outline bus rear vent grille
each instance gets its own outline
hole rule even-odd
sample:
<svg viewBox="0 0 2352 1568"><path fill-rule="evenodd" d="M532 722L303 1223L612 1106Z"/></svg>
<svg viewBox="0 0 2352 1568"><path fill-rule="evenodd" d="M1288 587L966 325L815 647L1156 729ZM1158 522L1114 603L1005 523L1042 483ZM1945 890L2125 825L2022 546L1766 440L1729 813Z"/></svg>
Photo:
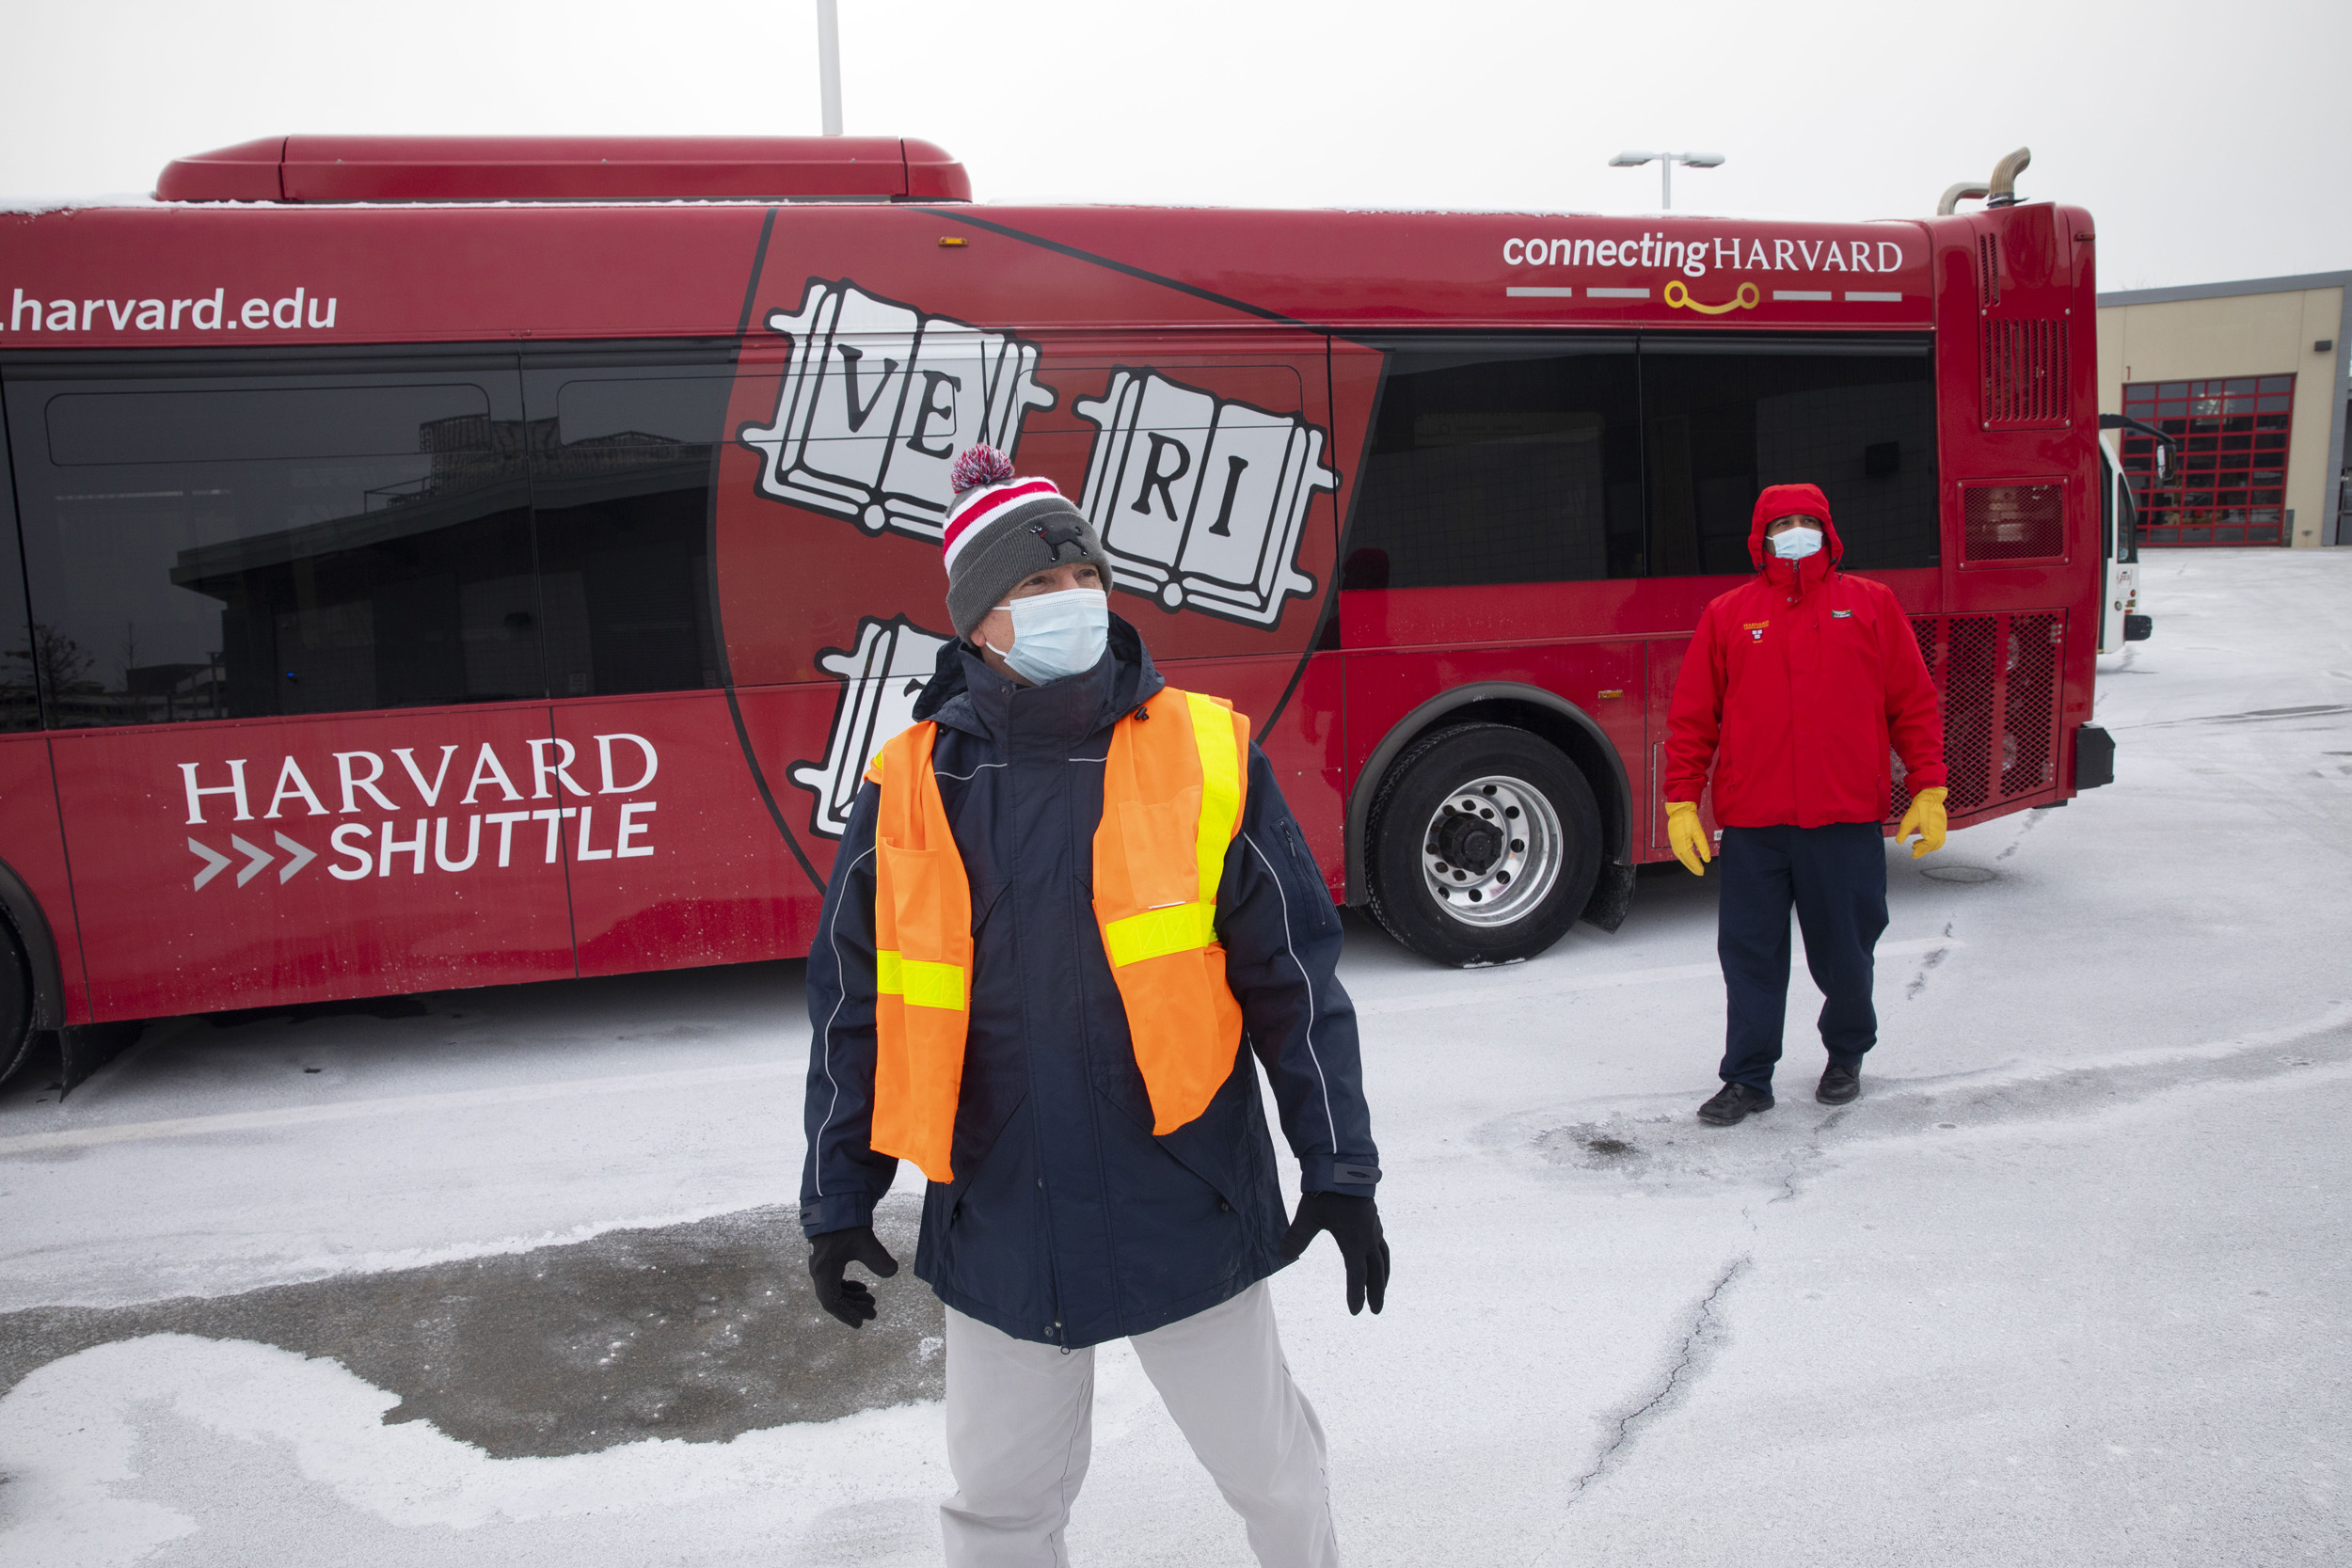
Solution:
<svg viewBox="0 0 2352 1568"><path fill-rule="evenodd" d="M2059 656L2064 638L2064 616L2057 611L1989 615L1914 618L1913 627L1944 705L1948 814L1957 817L2042 792L2057 783ZM1898 758L1889 822L1898 822L1911 801Z"/></svg>
<svg viewBox="0 0 2352 1568"><path fill-rule="evenodd" d="M1963 554L1965 563L1992 563L2060 559L2065 553L2063 483L2053 483L2035 484L1966 485L1963 490Z"/></svg>
<svg viewBox="0 0 2352 1568"><path fill-rule="evenodd" d="M1983 233L1977 236L1980 305L1988 309L1998 304L2000 295L1998 263L1998 239L1993 233Z"/></svg>
<svg viewBox="0 0 2352 1568"><path fill-rule="evenodd" d="M2070 383L2067 324L2064 319L1984 319L1982 411L1987 428L2061 427L2069 423L2067 395Z"/></svg>

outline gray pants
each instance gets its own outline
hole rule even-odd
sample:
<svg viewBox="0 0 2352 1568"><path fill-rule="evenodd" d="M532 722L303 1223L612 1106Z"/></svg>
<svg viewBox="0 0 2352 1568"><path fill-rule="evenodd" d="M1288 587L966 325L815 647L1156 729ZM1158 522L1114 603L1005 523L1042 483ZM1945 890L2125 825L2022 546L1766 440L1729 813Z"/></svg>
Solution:
<svg viewBox="0 0 2352 1568"><path fill-rule="evenodd" d="M950 1307L946 1314L946 1435L950 1466L960 1490L942 1509L946 1564L955 1568L1065 1568L1064 1528L1089 1463L1094 1360L1092 1348L1065 1353L1053 1346L1017 1340ZM1282 1357L1267 1284L1263 1281L1218 1307L1130 1339L1139 1361L1197 1456L1246 1524L1249 1544L1264 1568L1338 1568L1328 1500L1324 1432Z"/></svg>

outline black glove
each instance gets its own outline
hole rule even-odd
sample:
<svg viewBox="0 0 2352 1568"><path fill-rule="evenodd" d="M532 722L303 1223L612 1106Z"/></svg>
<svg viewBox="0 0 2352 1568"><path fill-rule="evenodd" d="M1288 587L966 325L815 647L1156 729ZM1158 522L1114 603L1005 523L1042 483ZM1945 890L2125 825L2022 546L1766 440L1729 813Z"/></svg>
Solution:
<svg viewBox="0 0 2352 1568"><path fill-rule="evenodd" d="M1324 1192L1303 1193L1296 1212L1279 1248L1286 1260L1299 1258L1319 1231L1329 1231L1341 1250L1345 1267L1347 1301L1351 1315L1359 1313L1368 1301L1375 1315L1381 1311L1391 1261L1374 1198Z"/></svg>
<svg viewBox="0 0 2352 1568"><path fill-rule="evenodd" d="M848 1229L822 1233L812 1238L809 1268L818 1300L824 1310L853 1329L877 1317L877 1304L866 1283L844 1277L847 1266L854 1260L882 1279L896 1275L899 1265L880 1242L869 1225Z"/></svg>

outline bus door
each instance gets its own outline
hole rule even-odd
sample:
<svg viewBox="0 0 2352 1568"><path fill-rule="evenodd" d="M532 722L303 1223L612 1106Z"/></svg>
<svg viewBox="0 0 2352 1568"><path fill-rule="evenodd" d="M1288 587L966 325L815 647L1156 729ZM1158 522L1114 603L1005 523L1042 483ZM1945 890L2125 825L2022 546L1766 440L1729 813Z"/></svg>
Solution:
<svg viewBox="0 0 2352 1568"><path fill-rule="evenodd" d="M1677 633L1647 641L1645 665L1648 725L1646 805L1642 816L1642 832L1646 835L1647 858L1659 858L1672 853L1667 826L1664 792L1666 770L1665 742L1673 693L1690 645L1690 635ZM1702 788L1699 801L1701 822L1711 838L1720 834L1720 825L1714 815L1711 783Z"/></svg>
<svg viewBox="0 0 2352 1568"><path fill-rule="evenodd" d="M606 974L771 958L807 946L817 891L773 816L739 736L725 683L712 556L715 488L737 373L732 344L606 344L526 351L522 389L533 439L529 457L552 694L562 851L568 864L581 974ZM755 371L772 404L776 377Z"/></svg>
<svg viewBox="0 0 2352 1568"><path fill-rule="evenodd" d="M62 988L57 1007L32 1020L34 1028L50 1029L88 1018L72 918L72 898L56 804L49 747L40 734L39 693L35 682L37 649L25 605L11 485L8 483L6 421L0 421L0 658L6 658L0 681L0 874L17 884L4 892L11 903L15 939L30 977L55 958ZM0 1078L11 1070L25 1022L13 1011L18 1000L0 985ZM0 952L0 962L14 962L14 956ZM39 908L40 919L34 914L20 899Z"/></svg>
<svg viewBox="0 0 2352 1568"><path fill-rule="evenodd" d="M2102 483L2101 490L2104 591L2101 601L2098 653L2118 653L2125 642L2148 639L2153 629L2152 618L2142 610L2139 595L2138 512L2131 484L2118 459L2116 441L2122 437L2120 430L2113 437L2104 429L2098 440ZM2169 442L2153 439L2153 461L2160 478L2169 459ZM2149 430L2135 421L2125 429ZM2114 416L2103 416L2103 425Z"/></svg>
<svg viewBox="0 0 2352 1568"><path fill-rule="evenodd" d="M2113 655L2124 645L2124 608L2138 588L2140 566L2131 548L2131 501L2124 486L2124 472L2115 460L2115 448L2104 434L2098 439L2098 534L2106 589L2098 596L2098 652Z"/></svg>
<svg viewBox="0 0 2352 1568"><path fill-rule="evenodd" d="M1649 774L1648 841L1653 855L1667 853L1664 750L1675 688L1694 629L1708 601L1756 576L1750 546L1756 499L1768 485L1809 482L1822 490L1841 544L1840 568L1867 576L1890 588L1915 615L1936 603L1941 564L1936 394L1931 343L1915 333L1811 339L1648 334L1642 342L1643 454L1648 511L1645 573L1649 591L1650 625L1661 634L1648 643ZM1701 820L1714 832L1711 786L1701 795Z"/></svg>
<svg viewBox="0 0 2352 1568"><path fill-rule="evenodd" d="M94 1017L121 1018L569 975L575 971L547 694L545 611L533 568L520 385L512 356L466 355L12 367L5 390L40 687Z"/></svg>

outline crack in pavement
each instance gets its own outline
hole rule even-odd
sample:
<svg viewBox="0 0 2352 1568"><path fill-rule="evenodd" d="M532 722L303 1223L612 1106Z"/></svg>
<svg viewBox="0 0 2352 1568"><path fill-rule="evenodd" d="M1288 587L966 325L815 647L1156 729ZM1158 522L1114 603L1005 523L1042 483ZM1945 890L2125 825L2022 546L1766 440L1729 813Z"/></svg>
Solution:
<svg viewBox="0 0 2352 1568"><path fill-rule="evenodd" d="M2352 705L2320 704L2153 721L2114 726L2123 730L2169 727L2195 724L2241 724L2272 722L2280 721L2338 715L2352 712Z"/></svg>
<svg viewBox="0 0 2352 1568"><path fill-rule="evenodd" d="M1645 1397L1638 1397L1617 1415L1611 1432L1587 1468L1569 1482L1561 1508L1564 1514L1620 1459L1642 1430L1677 1406L1727 1342L1727 1335L1716 1314L1716 1304L1726 1290L1753 1265L1753 1255L1742 1253L1726 1263L1689 1315L1685 1330L1661 1374ZM1550 1556L1567 1524L1565 1517L1530 1564Z"/></svg>
<svg viewBox="0 0 2352 1568"><path fill-rule="evenodd" d="M1850 1104L1835 1110L1813 1128L1811 1141L1791 1155L1783 1179L1782 1191L1767 1202L1772 1204L1792 1200L1799 1196L1798 1182L1808 1165L1827 1157L1821 1139L1848 1116L1853 1107Z"/></svg>

